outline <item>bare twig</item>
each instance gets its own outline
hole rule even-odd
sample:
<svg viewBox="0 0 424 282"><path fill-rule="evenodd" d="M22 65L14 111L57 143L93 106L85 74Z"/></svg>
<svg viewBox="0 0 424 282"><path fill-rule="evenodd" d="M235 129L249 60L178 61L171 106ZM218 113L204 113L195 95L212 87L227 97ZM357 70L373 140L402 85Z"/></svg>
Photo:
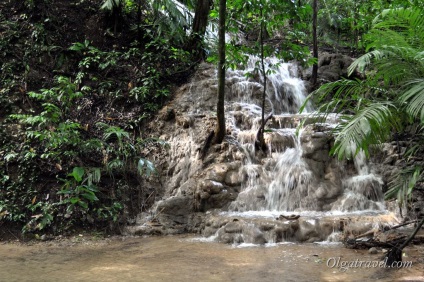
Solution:
<svg viewBox="0 0 424 282"><path fill-rule="evenodd" d="M390 228L387 230L391 230L399 228L403 226L418 222L418 220L412 220L414 221L410 221L397 225Z"/></svg>

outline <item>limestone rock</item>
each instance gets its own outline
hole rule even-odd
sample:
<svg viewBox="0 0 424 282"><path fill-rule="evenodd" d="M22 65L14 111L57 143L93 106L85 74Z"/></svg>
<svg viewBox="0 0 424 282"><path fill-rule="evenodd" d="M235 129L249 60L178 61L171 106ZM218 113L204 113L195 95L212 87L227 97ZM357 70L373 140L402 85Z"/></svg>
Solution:
<svg viewBox="0 0 424 282"><path fill-rule="evenodd" d="M176 118L178 126L181 126L186 129L192 126L193 122L193 121L192 117L188 116L179 116Z"/></svg>
<svg viewBox="0 0 424 282"><path fill-rule="evenodd" d="M374 247L373 247L369 249L368 252L370 254L377 254L378 252L378 250Z"/></svg>
<svg viewBox="0 0 424 282"><path fill-rule="evenodd" d="M217 194L221 192L224 188L224 185L221 183L213 180L207 179L205 179L200 182L199 186L202 191L212 194Z"/></svg>
<svg viewBox="0 0 424 282"><path fill-rule="evenodd" d="M209 169L206 175L206 179L209 179L218 182L223 182L225 181L225 177L228 171L228 165L224 163L225 164L216 164L214 165L210 168Z"/></svg>
<svg viewBox="0 0 424 282"><path fill-rule="evenodd" d="M241 233L242 231L242 226L240 221L235 221L237 222L229 222L224 228L225 232L228 233Z"/></svg>
<svg viewBox="0 0 424 282"><path fill-rule="evenodd" d="M237 186L241 185L241 180L240 173L237 171L231 170L230 172L229 170L225 177L225 180L224 180L227 185L233 186Z"/></svg>
<svg viewBox="0 0 424 282"><path fill-rule="evenodd" d="M185 196L174 196L176 197L171 197L157 203L156 210L157 217L160 223L164 225L173 225L176 223L183 224L187 224L189 215L193 212L193 198Z"/></svg>

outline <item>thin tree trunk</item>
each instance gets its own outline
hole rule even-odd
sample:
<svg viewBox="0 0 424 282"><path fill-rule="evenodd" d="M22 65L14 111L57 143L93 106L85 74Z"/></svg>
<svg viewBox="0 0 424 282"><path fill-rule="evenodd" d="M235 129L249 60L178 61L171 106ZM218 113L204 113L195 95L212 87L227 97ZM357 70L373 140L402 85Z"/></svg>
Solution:
<svg viewBox="0 0 424 282"><path fill-rule="evenodd" d="M225 26L226 0L219 0L219 15L218 50L219 61L218 64L218 91L217 114L217 121L218 121L216 133L216 137L215 142L219 144L223 141L226 133L225 120L224 104L225 94L225 75L226 71L225 62Z"/></svg>
<svg viewBox="0 0 424 282"><path fill-rule="evenodd" d="M138 0L137 3L137 37L138 45L141 46L142 35L141 34L141 14L141 0Z"/></svg>
<svg viewBox="0 0 424 282"><path fill-rule="evenodd" d="M318 62L318 51L317 32L317 22L318 4L318 0L313 0L313 31L312 29L313 35L313 53L314 59L315 57ZM312 70L312 74L311 81L312 85L315 86L317 82L318 63L316 62L313 66Z"/></svg>
<svg viewBox="0 0 424 282"><path fill-rule="evenodd" d="M259 133L257 137L259 143L260 149L264 152L266 152L266 146L264 138L265 118L265 103L266 99L267 81L267 77L265 68L264 57L264 29L263 12L263 8L261 4L260 14L260 18L261 22L260 27L260 42L261 70L263 77L263 87L262 104L261 125Z"/></svg>

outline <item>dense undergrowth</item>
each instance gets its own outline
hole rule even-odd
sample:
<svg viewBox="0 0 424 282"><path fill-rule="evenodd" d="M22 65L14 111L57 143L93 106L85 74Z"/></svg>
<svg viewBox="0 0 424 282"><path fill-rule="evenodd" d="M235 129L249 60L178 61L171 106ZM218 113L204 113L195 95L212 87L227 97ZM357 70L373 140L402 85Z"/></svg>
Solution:
<svg viewBox="0 0 424 282"><path fill-rule="evenodd" d="M179 11L176 1L166 0L149 1L121 0L5 0L0 3L0 238L11 226L25 233L65 234L74 232L75 228L86 228L113 231L132 220L140 211L147 210L155 200L160 180L153 163L146 158L167 150L167 144L145 129L157 110L170 98L174 86L184 83L193 72L197 64L208 55L208 59L213 61L215 51L195 40L199 34L189 35L191 22L186 19L201 1L180 0L192 10ZM246 61L247 53L257 54L260 46L265 57L278 53L283 60L296 60L308 66L317 61L311 57L312 28L310 20L314 12L317 16L320 50L358 54L365 52L366 35L378 14L388 8L411 7L422 7L421 1L412 0L346 1L333 0L320 3L317 11L311 8L312 1L268 1L264 16L261 2L228 0L227 31L244 35L243 39L236 36L227 43L226 66L237 66ZM365 93L340 99L330 90L329 96L335 103L363 105ZM217 5L210 5L209 21L217 21ZM376 70L370 68L367 77L372 77ZM259 36L263 33L266 40L260 44ZM266 28L260 32L258 26Z"/></svg>
<svg viewBox="0 0 424 282"><path fill-rule="evenodd" d="M155 178L154 165L144 157L151 151L166 150L166 144L143 131L143 126L168 98L172 86L184 82L192 70L191 55L171 40L157 36L152 18L147 14L139 14L134 10L127 10L125 18L117 24L109 13L100 11L101 1L4 1L0 6L0 62L1 66L0 85L0 227L13 225L28 233L48 232L54 234L72 232L73 228L88 226L92 228L115 230L140 211L149 207L155 198L155 190L149 187L149 181ZM141 31L140 22L144 25Z"/></svg>

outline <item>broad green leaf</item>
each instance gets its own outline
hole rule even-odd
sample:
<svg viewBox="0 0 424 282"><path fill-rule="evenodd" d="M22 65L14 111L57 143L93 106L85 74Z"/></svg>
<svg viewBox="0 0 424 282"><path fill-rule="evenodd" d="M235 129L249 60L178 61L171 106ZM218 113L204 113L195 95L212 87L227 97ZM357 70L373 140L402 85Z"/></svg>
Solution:
<svg viewBox="0 0 424 282"><path fill-rule="evenodd" d="M84 169L85 168L79 167L74 167L72 172L69 176L75 177L74 178L77 182L81 182L85 172Z"/></svg>

